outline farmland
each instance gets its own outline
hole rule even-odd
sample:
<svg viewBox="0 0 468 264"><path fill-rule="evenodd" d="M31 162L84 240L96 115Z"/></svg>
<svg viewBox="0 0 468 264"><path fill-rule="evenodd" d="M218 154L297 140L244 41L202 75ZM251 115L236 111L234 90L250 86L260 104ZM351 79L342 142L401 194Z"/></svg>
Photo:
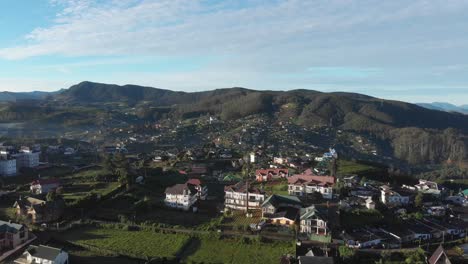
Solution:
<svg viewBox="0 0 468 264"><path fill-rule="evenodd" d="M201 236L193 239L191 244L188 249L183 253L184 261L189 263L193 262L198 263L246 263L244 264L278 263L282 255L295 252L294 245L291 243L264 243L256 241L237 239L224 239L218 240L211 237Z"/></svg>
<svg viewBox="0 0 468 264"><path fill-rule="evenodd" d="M63 234L62 239L63 239L80 246L97 248L114 252L121 255L140 258L168 257L166 258L174 257L189 240L189 236L180 234L165 234L148 231L129 231L125 230L91 227L87 227L71 231Z"/></svg>

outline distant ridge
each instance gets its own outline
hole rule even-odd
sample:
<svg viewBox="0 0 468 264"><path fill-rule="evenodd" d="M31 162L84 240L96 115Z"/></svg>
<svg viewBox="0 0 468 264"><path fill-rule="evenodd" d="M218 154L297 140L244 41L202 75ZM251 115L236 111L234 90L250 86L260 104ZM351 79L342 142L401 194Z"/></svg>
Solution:
<svg viewBox="0 0 468 264"><path fill-rule="evenodd" d="M428 109L443 111L450 112L456 112L466 114L468 114L468 105L464 105L456 106L456 105L444 102L434 102L432 103L417 103L417 105L424 107Z"/></svg>
<svg viewBox="0 0 468 264"><path fill-rule="evenodd" d="M48 96L58 93L60 91L54 92L43 92L39 91L27 92L10 92L4 91L6 92L0 92L0 102L12 102L20 100L40 100L44 99Z"/></svg>
<svg viewBox="0 0 468 264"><path fill-rule="evenodd" d="M82 82L67 89L48 95L36 105L31 104L12 103L4 107L0 114L0 121L11 122L30 120L42 124L60 124L68 128L72 125L86 125L87 129L99 126L101 122L110 122L112 118L124 119L130 122L149 123L164 120L182 120L215 116L227 122L260 117L268 124L290 123L305 128L332 128L370 136L381 142L385 148L391 148L395 157L413 163L435 162L468 160L468 115L449 111L440 111L445 104L424 106L391 100L387 100L354 93L338 92L329 93L303 89L286 91L261 91L237 87L198 92L180 92L157 88L133 85L120 85L89 82ZM131 118L126 114L133 111L135 115ZM97 114L102 118L96 119ZM235 129L227 132L234 133Z"/></svg>

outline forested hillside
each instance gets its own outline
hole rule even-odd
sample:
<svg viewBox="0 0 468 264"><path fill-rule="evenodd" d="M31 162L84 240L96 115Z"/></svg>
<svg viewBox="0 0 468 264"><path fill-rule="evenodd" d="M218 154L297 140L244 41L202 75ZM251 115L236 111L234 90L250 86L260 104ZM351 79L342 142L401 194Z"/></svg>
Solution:
<svg viewBox="0 0 468 264"><path fill-rule="evenodd" d="M5 122L39 119L48 122L63 122L70 125L86 123L98 125L119 114L125 119L129 108L140 122L154 122L165 119L180 120L205 116L215 116L224 121L235 120L257 114L262 114L268 117L270 123L289 122L311 129L329 127L371 136L385 142L393 148L394 156L411 163L442 162L448 160L468 160L468 115L427 109L416 105L397 101L385 100L355 93L326 93L308 90L278 91L259 91L240 88L219 89L211 91L189 93L131 85L122 86L87 82L82 82L58 93L50 95L41 105L10 104L4 107L0 113L0 121Z"/></svg>

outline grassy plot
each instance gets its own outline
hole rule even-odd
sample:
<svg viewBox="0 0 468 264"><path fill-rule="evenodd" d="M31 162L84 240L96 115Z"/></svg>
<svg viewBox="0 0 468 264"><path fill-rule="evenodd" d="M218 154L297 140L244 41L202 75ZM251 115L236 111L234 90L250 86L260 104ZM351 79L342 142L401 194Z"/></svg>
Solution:
<svg viewBox="0 0 468 264"><path fill-rule="evenodd" d="M129 231L116 229L112 229L92 227L87 227L70 231L64 234L61 238L81 246L88 247L93 247L114 252L119 254L138 258L169 257L174 257L189 240L189 236L181 234L165 234L148 231Z"/></svg>
<svg viewBox="0 0 468 264"><path fill-rule="evenodd" d="M370 171L374 171L377 169L375 167L357 162L345 160L338 160L338 172L337 170L338 175L344 175L355 174L359 175L365 173L372 172Z"/></svg>
<svg viewBox="0 0 468 264"><path fill-rule="evenodd" d="M260 222L262 217L261 213L262 212L258 210L253 212L252 213L252 217L246 217L245 213L243 212L233 212L232 215L226 216L224 217L223 226L227 227L238 228L243 228L247 227L251 224L256 224Z"/></svg>
<svg viewBox="0 0 468 264"><path fill-rule="evenodd" d="M295 253L295 248L292 242L290 243L284 242L268 243L264 243L256 241L248 241L229 239L223 239L219 240L209 236L202 236L193 239L190 245L184 253L183 260L188 263L243 263L245 264L278 263L282 255Z"/></svg>

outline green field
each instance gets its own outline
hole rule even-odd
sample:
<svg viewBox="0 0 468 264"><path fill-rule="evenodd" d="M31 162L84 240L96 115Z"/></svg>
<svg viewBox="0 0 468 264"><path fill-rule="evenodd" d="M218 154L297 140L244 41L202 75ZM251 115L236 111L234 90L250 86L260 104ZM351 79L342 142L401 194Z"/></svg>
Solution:
<svg viewBox="0 0 468 264"><path fill-rule="evenodd" d="M376 168L372 166L364 164L357 162L345 160L338 160L338 169L337 174L340 175L348 175L355 174L359 175L363 173L365 173L376 170Z"/></svg>
<svg viewBox="0 0 468 264"><path fill-rule="evenodd" d="M91 227L87 227L70 231L64 234L60 238L78 245L86 247L93 247L114 252L119 254L138 258L171 257L175 256L189 240L189 236L180 234L165 234L148 231L129 231L114 229Z"/></svg>
<svg viewBox="0 0 468 264"><path fill-rule="evenodd" d="M295 249L293 243L262 243L254 241L248 242L242 242L238 240L232 240L224 239L220 240L210 237L202 237L193 239L190 247L185 252L183 260L188 263L245 263L243 264L279 263L281 256L289 253L294 255Z"/></svg>

